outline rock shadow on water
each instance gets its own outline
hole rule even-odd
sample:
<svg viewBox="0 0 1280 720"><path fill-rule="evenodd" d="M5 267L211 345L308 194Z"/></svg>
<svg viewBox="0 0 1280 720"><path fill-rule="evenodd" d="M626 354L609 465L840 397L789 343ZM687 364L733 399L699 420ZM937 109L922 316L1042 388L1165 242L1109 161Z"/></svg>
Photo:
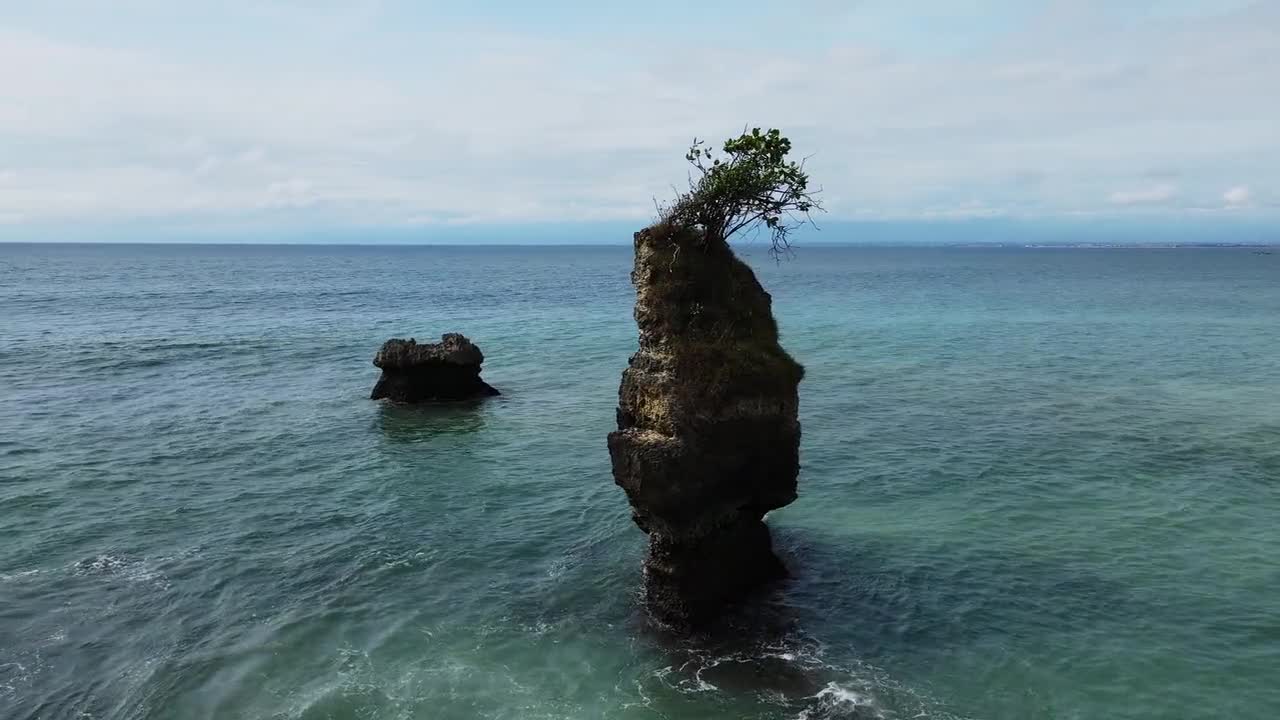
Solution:
<svg viewBox="0 0 1280 720"><path fill-rule="evenodd" d="M991 642L1021 642L1020 627L1047 626L1071 633L1104 622L1135 621L1156 610L1137 596L1134 588L1119 580L1009 548L931 545L927 554L919 547L901 546L869 537L836 536L809 528L786 528L776 534L779 552L793 574L780 600L790 616L810 630L833 623L844 628L839 641L873 662L882 657L918 656Z"/></svg>
<svg viewBox="0 0 1280 720"><path fill-rule="evenodd" d="M1049 625L1070 633L1100 622L1134 622L1154 609L1122 581L1013 550L990 550L976 558L970 549L942 550L939 556L923 557L919 551L866 537L837 536L814 529L774 527L777 549L791 576L743 600L715 624L695 634L672 632L648 620L638 602L635 634L661 656L665 667L646 682L650 699L675 717L701 702L772 706L796 718L870 718L904 716L953 717L954 708L894 678L896 667L921 665L962 648L1028 642L1018 628Z"/></svg>
<svg viewBox="0 0 1280 720"><path fill-rule="evenodd" d="M481 431L487 426L487 418L483 399L476 399L426 405L380 404L377 408L375 423L378 429L388 441L404 444L426 443L443 436L465 435Z"/></svg>
<svg viewBox="0 0 1280 720"><path fill-rule="evenodd" d="M890 707L920 709L922 704L884 695L902 695L872 669L833 661L822 641L806 632L798 612L788 603L788 580L781 580L746 597L729 608L721 618L693 633L675 630L649 617L640 603L634 629L639 637L661 656L664 665L641 683L650 707L670 717L699 717L701 712L735 712L742 717L797 717L812 720L863 720L893 716Z"/></svg>

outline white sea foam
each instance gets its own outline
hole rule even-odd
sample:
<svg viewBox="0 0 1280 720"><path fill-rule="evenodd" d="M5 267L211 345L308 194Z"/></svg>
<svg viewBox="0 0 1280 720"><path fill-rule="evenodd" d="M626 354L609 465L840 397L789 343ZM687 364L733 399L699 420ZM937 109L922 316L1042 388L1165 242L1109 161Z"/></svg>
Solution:
<svg viewBox="0 0 1280 720"><path fill-rule="evenodd" d="M167 577L146 560L126 558L107 554L103 554L77 562L73 566L73 573L78 576L91 576L95 575L117 577L131 583L149 583L166 590L171 586Z"/></svg>
<svg viewBox="0 0 1280 720"><path fill-rule="evenodd" d="M945 713L935 716L934 701L912 689L905 687L878 668L860 662L832 664L826 657L827 648L816 638L799 633L753 649L718 654L690 650L682 662L655 670L652 676L666 686L689 695L712 692L738 693L741 689L720 683L715 667L736 665L754 666L769 673L771 664L779 662L816 683L799 694L795 691L804 685L788 682L788 670L776 669L785 686L757 688L757 696L763 701L798 712L795 720L872 720L891 717L890 711L886 709L885 697L894 697L892 705L906 717L955 717ZM736 676L731 668L729 680Z"/></svg>
<svg viewBox="0 0 1280 720"><path fill-rule="evenodd" d="M40 651L36 648L35 652L27 653L11 661L0 656L0 698L17 698L20 691L32 684L33 678L43 672L48 666Z"/></svg>
<svg viewBox="0 0 1280 720"><path fill-rule="evenodd" d="M702 673L706 670L714 667L719 664L719 661L712 661L712 662L697 669L694 674L694 678L695 684L694 689L698 692L705 692L719 690L716 686L707 681L702 677Z"/></svg>
<svg viewBox="0 0 1280 720"><path fill-rule="evenodd" d="M872 701L860 693L841 686L835 682L831 682L815 696L816 699L836 705L846 704L857 707L873 705Z"/></svg>
<svg viewBox="0 0 1280 720"><path fill-rule="evenodd" d="M806 708L799 713L796 720L815 720L831 718L882 718L886 717L872 698L862 693L843 686L836 682L830 682L812 698L815 702L813 706Z"/></svg>
<svg viewBox="0 0 1280 720"><path fill-rule="evenodd" d="M565 555L557 558L549 565L546 576L550 579L555 580L563 577L569 568L571 560L569 555Z"/></svg>

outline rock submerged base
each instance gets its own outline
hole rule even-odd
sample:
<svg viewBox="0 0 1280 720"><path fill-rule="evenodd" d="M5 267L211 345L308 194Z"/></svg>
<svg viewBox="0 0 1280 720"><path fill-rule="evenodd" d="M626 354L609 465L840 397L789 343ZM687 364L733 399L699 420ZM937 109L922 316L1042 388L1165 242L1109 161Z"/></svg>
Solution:
<svg viewBox="0 0 1280 720"><path fill-rule="evenodd" d="M372 363L383 371L371 394L371 399L413 404L418 403L463 400L500 395L499 391L481 380L480 373L484 357L479 348L463 335L452 333L443 335L439 343L417 343L415 339L392 339L383 344Z"/></svg>

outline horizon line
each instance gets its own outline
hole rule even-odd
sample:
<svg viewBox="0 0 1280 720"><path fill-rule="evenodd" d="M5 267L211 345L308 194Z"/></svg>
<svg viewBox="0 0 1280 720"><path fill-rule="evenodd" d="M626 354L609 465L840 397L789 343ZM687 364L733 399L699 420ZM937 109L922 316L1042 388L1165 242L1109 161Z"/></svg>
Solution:
<svg viewBox="0 0 1280 720"><path fill-rule="evenodd" d="M0 246L107 246L228 247L312 247L379 248L433 247L446 248L614 248L629 247L632 243L623 241L587 242L338 242L313 241L271 242L213 240L209 241L191 240L170 241L162 240L51 240L29 241L0 239ZM1178 242L1140 241L1060 241L1019 242L1007 241L857 241L853 240L811 241L795 246L798 251L810 246L900 248L905 247L954 248L1075 249L1185 249L1207 248L1240 249L1280 247L1280 237L1272 240L1247 242L1216 242L1192 241ZM739 247L756 243L731 243ZM767 250L764 242L758 244Z"/></svg>

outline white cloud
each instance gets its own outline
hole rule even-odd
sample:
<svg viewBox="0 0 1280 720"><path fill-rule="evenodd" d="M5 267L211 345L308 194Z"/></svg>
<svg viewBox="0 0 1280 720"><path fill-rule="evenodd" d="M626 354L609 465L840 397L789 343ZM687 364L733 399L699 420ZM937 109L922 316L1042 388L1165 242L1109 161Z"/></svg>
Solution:
<svg viewBox="0 0 1280 720"><path fill-rule="evenodd" d="M1226 191L1223 195L1223 201L1228 208L1240 208L1249 206L1251 202L1252 196L1250 188L1246 186L1236 186Z"/></svg>
<svg viewBox="0 0 1280 720"><path fill-rule="evenodd" d="M291 179L274 182L267 187L262 205L265 208L302 208L316 204L321 199L315 191L312 181L302 178L291 178Z"/></svg>
<svg viewBox="0 0 1280 720"><path fill-rule="evenodd" d="M1271 69L1280 63L1280 11L1263 2L1233 15L1108 28L1101 2L1073 3L1074 25L1047 16L979 52L942 56L840 44L761 50L603 36L593 45L578 37L414 33L412 42L373 60L398 35L379 23L377 3L362 2L359 32L343 35L341 22L329 27L346 51L306 49L308 37L293 37L272 56L229 54L229 60L171 46L99 47L56 34L0 31L0 158L22 183L8 182L0 193L0 213L29 219L86 222L201 213L232 217L253 211L295 211L392 224L438 218L451 222L648 218L654 197L664 198L686 177L681 155L691 136L725 136L746 123L781 126L805 155L834 217L902 217L1089 212L1128 206L1220 205L1218 188L1280 168L1280 140L1272 121L1280 112ZM1176 186L1160 183L1151 168L1182 168ZM308 13L277 2L272 13ZM230 3L223 21L247 10Z"/></svg>
<svg viewBox="0 0 1280 720"><path fill-rule="evenodd" d="M1166 184L1134 190L1115 191L1108 197L1111 203L1117 205L1140 205L1168 203L1178 195L1176 186Z"/></svg>

